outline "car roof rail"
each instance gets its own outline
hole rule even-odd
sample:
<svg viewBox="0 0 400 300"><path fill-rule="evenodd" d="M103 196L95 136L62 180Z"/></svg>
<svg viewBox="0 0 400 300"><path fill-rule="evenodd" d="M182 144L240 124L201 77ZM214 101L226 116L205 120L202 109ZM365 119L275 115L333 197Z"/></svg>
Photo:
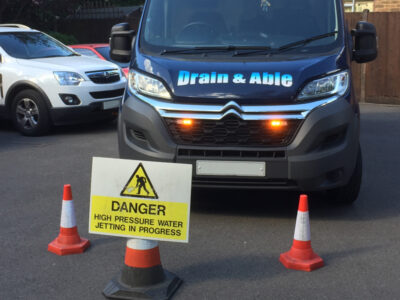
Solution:
<svg viewBox="0 0 400 300"><path fill-rule="evenodd" d="M31 28L25 25L21 24L15 24L11 23L9 24L0 24L0 27L9 27L14 28L27 29L31 29Z"/></svg>

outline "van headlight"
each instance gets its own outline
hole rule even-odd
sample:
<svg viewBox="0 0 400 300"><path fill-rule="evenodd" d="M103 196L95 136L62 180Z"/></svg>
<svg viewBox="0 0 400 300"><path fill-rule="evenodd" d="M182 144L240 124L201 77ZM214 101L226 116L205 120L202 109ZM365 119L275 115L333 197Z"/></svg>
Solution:
<svg viewBox="0 0 400 300"><path fill-rule="evenodd" d="M84 79L80 74L73 72L59 71L61 72L53 72L56 79L59 83L59 84L63 86L74 85L78 85L85 80Z"/></svg>
<svg viewBox="0 0 400 300"><path fill-rule="evenodd" d="M313 81L307 84L300 93L296 100L306 100L316 98L320 98L328 96L337 95L343 96L346 92L349 86L349 80L350 76L348 71L345 71L338 73L319 79Z"/></svg>
<svg viewBox="0 0 400 300"><path fill-rule="evenodd" d="M137 72L134 70L130 70L129 72L128 85L131 92L138 92L147 95L165 99L172 99L170 94L161 81Z"/></svg>

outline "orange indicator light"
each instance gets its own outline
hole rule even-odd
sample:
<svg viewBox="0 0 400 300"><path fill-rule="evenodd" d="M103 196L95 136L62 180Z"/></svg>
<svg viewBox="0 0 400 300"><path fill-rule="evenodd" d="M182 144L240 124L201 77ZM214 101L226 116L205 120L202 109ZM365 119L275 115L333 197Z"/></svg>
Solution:
<svg viewBox="0 0 400 300"><path fill-rule="evenodd" d="M192 126L193 124L193 120L191 119L181 119L177 121L178 124L186 126Z"/></svg>
<svg viewBox="0 0 400 300"><path fill-rule="evenodd" d="M271 120L270 122L269 120L269 124L272 128L279 129L283 127L288 125L287 121L283 120Z"/></svg>

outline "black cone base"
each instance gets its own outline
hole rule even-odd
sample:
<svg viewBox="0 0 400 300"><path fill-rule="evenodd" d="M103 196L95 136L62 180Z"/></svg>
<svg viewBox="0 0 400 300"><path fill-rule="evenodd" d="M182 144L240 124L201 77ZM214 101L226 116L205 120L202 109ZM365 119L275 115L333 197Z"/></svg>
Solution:
<svg viewBox="0 0 400 300"><path fill-rule="evenodd" d="M170 299L182 283L182 280L174 274L164 270L165 278L162 282L155 284L146 286L138 287L132 287L121 282L120 276L111 280L103 291L103 293L107 298L114 299L161 299Z"/></svg>

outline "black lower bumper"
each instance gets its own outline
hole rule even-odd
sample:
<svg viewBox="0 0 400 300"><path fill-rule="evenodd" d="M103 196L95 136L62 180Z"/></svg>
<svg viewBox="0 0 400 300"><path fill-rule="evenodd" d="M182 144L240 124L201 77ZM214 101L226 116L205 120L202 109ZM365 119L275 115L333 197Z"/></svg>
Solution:
<svg viewBox="0 0 400 300"><path fill-rule="evenodd" d="M54 125L68 125L81 123L85 123L104 120L115 118L118 114L118 108L111 109L107 110L103 110L102 103L94 103L88 106L77 107L57 108L51 108L50 113L51 119Z"/></svg>
<svg viewBox="0 0 400 300"><path fill-rule="evenodd" d="M255 148L245 147L202 147L198 146L190 147L178 145L172 140L164 122L156 110L150 105L131 95L125 102L119 118L119 150L121 158L155 161L174 162L192 164L193 168L193 186L198 187L276 189L306 191L322 191L342 186L347 184L355 167L359 145L359 116L352 106L345 99L341 98L313 110L305 119L291 144L285 147L259 147ZM196 175L196 163L200 160L248 161L265 161L266 171L265 177L215 176L202 176Z"/></svg>

